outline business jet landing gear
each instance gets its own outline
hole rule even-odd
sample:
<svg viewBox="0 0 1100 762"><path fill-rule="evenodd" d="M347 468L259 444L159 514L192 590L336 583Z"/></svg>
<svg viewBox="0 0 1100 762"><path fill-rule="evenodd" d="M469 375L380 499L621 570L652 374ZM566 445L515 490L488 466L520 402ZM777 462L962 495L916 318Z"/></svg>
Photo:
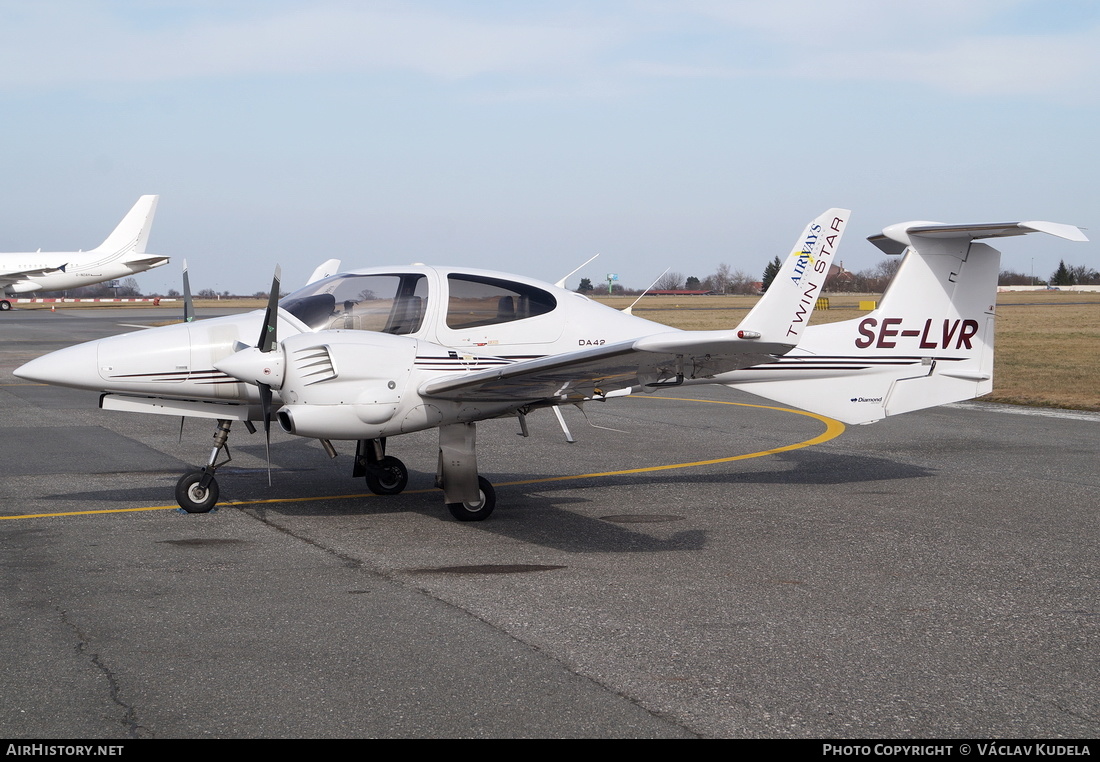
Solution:
<svg viewBox="0 0 1100 762"><path fill-rule="evenodd" d="M9 300L4 299L0 299L0 311L8 311L12 309L12 306Z"/></svg>
<svg viewBox="0 0 1100 762"><path fill-rule="evenodd" d="M461 521L480 521L488 517L495 507L495 490L488 480L478 475L475 450L476 436L475 423L458 423L439 427L440 444L436 486L443 488L445 502L453 517Z"/></svg>
<svg viewBox="0 0 1100 762"><path fill-rule="evenodd" d="M358 440L352 477L364 477L368 488L373 493L379 495L393 495L401 493L406 487L408 482L408 471L405 465L395 457L385 455L385 438L369 440Z"/></svg>
<svg viewBox="0 0 1100 762"><path fill-rule="evenodd" d="M232 421L219 419L217 428L213 438L214 444L208 464L199 470L185 474L177 483L175 494L178 503L187 513L207 513L214 507L219 496L219 489L214 476L217 468L231 461L227 441ZM216 459L224 451L225 459L219 463Z"/></svg>

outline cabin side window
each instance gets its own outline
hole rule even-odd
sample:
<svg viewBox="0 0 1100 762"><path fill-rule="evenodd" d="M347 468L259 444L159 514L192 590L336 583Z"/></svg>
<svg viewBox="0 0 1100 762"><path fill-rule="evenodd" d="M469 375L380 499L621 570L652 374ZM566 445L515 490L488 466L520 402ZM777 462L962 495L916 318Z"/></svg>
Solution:
<svg viewBox="0 0 1100 762"><path fill-rule="evenodd" d="M279 305L315 330L332 330L336 329L363 330L403 335L417 332L422 325L427 297L427 278L420 274L338 275L307 286L282 300Z"/></svg>
<svg viewBox="0 0 1100 762"><path fill-rule="evenodd" d="M499 279L463 274L450 274L448 278L449 296L446 323L450 329L465 329L520 320L548 313L556 307L556 298L550 293L528 285Z"/></svg>

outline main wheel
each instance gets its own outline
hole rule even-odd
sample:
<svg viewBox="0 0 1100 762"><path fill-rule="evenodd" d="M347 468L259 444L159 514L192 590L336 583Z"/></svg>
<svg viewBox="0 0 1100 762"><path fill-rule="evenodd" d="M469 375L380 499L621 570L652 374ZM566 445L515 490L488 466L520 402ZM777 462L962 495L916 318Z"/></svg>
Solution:
<svg viewBox="0 0 1100 762"><path fill-rule="evenodd" d="M406 466L397 457L387 456L378 461L367 465L365 478L368 488L374 493L380 495L391 495L398 494L406 488L408 481L408 472Z"/></svg>
<svg viewBox="0 0 1100 762"><path fill-rule="evenodd" d="M480 495L479 501L475 502L451 503L446 505L454 517L460 521L480 521L486 519L493 511L495 507L495 491L491 483L483 477L479 476L478 480Z"/></svg>
<svg viewBox="0 0 1100 762"><path fill-rule="evenodd" d="M203 470L186 474L177 482L175 493L177 502L187 513L205 513L210 511L216 503L219 495L219 489L216 481L212 476L206 488L202 487L200 483L205 475Z"/></svg>
<svg viewBox="0 0 1100 762"><path fill-rule="evenodd" d="M12 309L11 303L6 300L0 300L0 311L8 311Z"/></svg>

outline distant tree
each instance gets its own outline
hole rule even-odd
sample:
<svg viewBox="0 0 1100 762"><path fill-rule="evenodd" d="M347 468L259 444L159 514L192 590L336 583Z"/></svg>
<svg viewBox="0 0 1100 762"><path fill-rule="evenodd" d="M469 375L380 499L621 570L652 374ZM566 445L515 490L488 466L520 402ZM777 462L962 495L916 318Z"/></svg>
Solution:
<svg viewBox="0 0 1100 762"><path fill-rule="evenodd" d="M875 268L876 276L883 279L887 284L893 279L900 267L902 259L899 257L893 257L883 260L878 263Z"/></svg>
<svg viewBox="0 0 1100 762"><path fill-rule="evenodd" d="M742 270L737 268L730 276L726 289L726 293L745 295L757 293L757 286L754 278Z"/></svg>
<svg viewBox="0 0 1100 762"><path fill-rule="evenodd" d="M1058 286L1064 286L1073 285L1075 281L1072 274L1065 264L1063 260L1060 260L1059 266L1055 272L1051 276L1050 281L1051 285Z"/></svg>
<svg viewBox="0 0 1100 762"><path fill-rule="evenodd" d="M169 297L179 297L180 293L175 289L169 289L167 293L168 298Z"/></svg>
<svg viewBox="0 0 1100 762"><path fill-rule="evenodd" d="M576 292L583 293L588 293L594 290L593 284L589 278L582 278Z"/></svg>
<svg viewBox="0 0 1100 762"><path fill-rule="evenodd" d="M762 290L766 292L773 281L780 271L782 264L778 254L766 267L763 274L762 283Z"/></svg>
<svg viewBox="0 0 1100 762"><path fill-rule="evenodd" d="M131 277L123 280L116 291L119 297L136 297L141 296L141 291L137 280Z"/></svg>
<svg viewBox="0 0 1100 762"><path fill-rule="evenodd" d="M1005 286L1017 286L1032 285L1034 281L1033 277L1029 275L1009 270L1003 270L999 273L998 280L998 285Z"/></svg>
<svg viewBox="0 0 1100 762"><path fill-rule="evenodd" d="M681 288L684 281L684 277L681 273L670 271L660 277L653 287L658 290L676 290Z"/></svg>
<svg viewBox="0 0 1100 762"><path fill-rule="evenodd" d="M701 285L699 278L695 276L689 276L685 282L685 289L692 290L699 290Z"/></svg>
<svg viewBox="0 0 1100 762"><path fill-rule="evenodd" d="M1092 269L1085 265L1076 265L1067 267L1071 279L1074 285L1092 285L1100 283L1100 274L1096 270Z"/></svg>
<svg viewBox="0 0 1100 762"><path fill-rule="evenodd" d="M711 282L710 286L712 290L722 293L726 293L730 285L732 279L730 267L727 263L720 263L715 272L709 279Z"/></svg>
<svg viewBox="0 0 1100 762"><path fill-rule="evenodd" d="M213 289L207 288L198 291L196 295L198 298L211 299L217 298L217 293Z"/></svg>

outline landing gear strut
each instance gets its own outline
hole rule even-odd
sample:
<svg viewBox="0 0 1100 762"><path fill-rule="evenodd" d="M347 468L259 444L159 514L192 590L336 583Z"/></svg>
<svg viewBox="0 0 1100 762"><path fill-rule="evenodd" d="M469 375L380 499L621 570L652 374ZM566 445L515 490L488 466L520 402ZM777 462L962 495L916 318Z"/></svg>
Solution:
<svg viewBox="0 0 1100 762"><path fill-rule="evenodd" d="M476 432L474 423L458 423L439 427L439 456L436 485L444 490L445 502L453 517L461 521L481 521L488 517L495 508L495 490L489 481L477 473L476 452Z"/></svg>
<svg viewBox="0 0 1100 762"><path fill-rule="evenodd" d="M406 487L408 482L408 470L401 460L394 457L385 455L385 438L358 441L353 472L354 477L364 477L368 488L376 495L393 495L401 493Z"/></svg>
<svg viewBox="0 0 1100 762"><path fill-rule="evenodd" d="M175 493L178 504L188 513L207 513L214 507L219 496L219 489L214 476L216 469L232 460L227 443L232 421L219 419L217 428L213 437L214 445L207 465L197 471L186 473L177 483ZM219 463L218 456L224 451L225 459Z"/></svg>

